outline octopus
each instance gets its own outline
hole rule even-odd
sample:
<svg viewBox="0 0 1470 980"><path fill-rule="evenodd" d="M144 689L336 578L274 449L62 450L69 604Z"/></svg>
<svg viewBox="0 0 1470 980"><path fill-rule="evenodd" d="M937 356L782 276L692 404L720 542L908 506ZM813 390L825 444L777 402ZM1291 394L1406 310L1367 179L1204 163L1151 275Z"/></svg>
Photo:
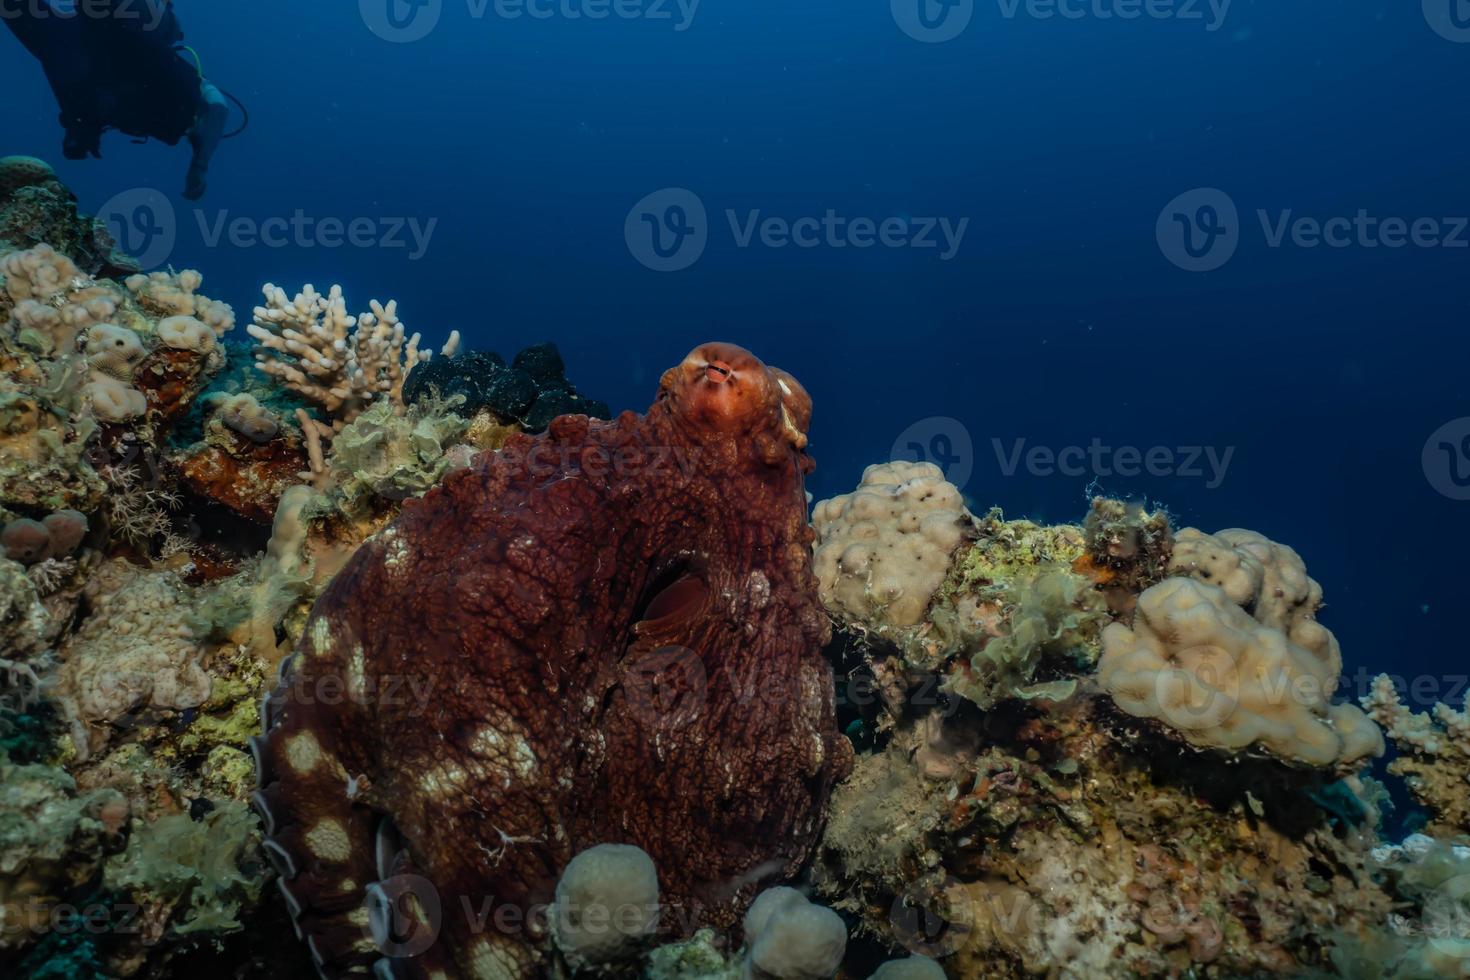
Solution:
<svg viewBox="0 0 1470 980"><path fill-rule="evenodd" d="M805 489L811 399L795 378L731 344L701 345L663 377L652 408L607 421L564 415L539 436L519 435L404 507L398 519L364 545L322 594L262 711L265 733L251 742L260 786L254 797L286 907L322 976L518 978L546 975L555 952L544 913L570 858L599 843L634 844L648 853L659 871L661 937L687 936L700 927L733 929L758 889L801 872L817 843L831 789L852 768L852 747L836 726L833 673L821 654L831 629L817 594Z"/></svg>

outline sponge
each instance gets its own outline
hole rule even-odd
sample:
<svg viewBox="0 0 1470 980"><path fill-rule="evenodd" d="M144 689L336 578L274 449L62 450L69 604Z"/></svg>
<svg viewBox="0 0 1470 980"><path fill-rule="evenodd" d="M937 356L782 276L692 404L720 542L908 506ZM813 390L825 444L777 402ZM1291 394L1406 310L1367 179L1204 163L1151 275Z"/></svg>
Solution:
<svg viewBox="0 0 1470 980"><path fill-rule="evenodd" d="M762 892L753 902L744 919L744 930L748 946L747 975L765 980L819 980L836 975L846 950L847 934L841 918L830 909L810 903L800 892L788 887L775 887Z"/></svg>
<svg viewBox="0 0 1470 980"><path fill-rule="evenodd" d="M636 951L642 941L656 930L659 917L659 889L655 864L646 852L633 845L601 844L577 854L564 870L556 888L551 924L556 945L576 968L616 961Z"/></svg>
<svg viewBox="0 0 1470 980"><path fill-rule="evenodd" d="M921 956L912 956L906 959L890 961L881 965L868 980L946 980L946 975L942 967L934 960Z"/></svg>

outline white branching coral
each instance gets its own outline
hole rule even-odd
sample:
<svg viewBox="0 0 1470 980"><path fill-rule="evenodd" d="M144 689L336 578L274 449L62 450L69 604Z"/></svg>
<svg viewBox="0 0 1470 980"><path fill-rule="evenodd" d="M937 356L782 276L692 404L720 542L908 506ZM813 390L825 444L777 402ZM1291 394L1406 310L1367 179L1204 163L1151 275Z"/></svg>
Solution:
<svg viewBox="0 0 1470 980"><path fill-rule="evenodd" d="M246 329L260 346L256 353L257 367L322 408L331 417L333 430L339 430L384 394L400 405L403 379L416 364L428 360L431 354L419 350L420 334L407 336L398 316L396 300L384 305L373 299L369 311L355 316L348 314L341 287L335 285L325 297L308 284L292 299L272 283L264 286L265 305L254 309L254 323Z"/></svg>
<svg viewBox="0 0 1470 980"><path fill-rule="evenodd" d="M1470 710L1457 710L1444 703L1436 703L1428 714L1416 712L1402 700L1391 677L1380 674L1360 702L1371 718L1381 726L1399 750L1399 757L1389 765L1389 772L1403 778L1411 793L1437 819L1429 826L1435 834L1470 835Z"/></svg>

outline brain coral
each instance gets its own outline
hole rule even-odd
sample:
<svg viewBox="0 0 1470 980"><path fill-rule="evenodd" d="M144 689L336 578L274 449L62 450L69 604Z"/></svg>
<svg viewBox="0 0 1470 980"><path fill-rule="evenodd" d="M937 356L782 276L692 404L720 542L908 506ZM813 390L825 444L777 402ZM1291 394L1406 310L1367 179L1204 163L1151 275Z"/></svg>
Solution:
<svg viewBox="0 0 1470 980"><path fill-rule="evenodd" d="M815 566L824 603L841 619L874 628L915 626L923 621L926 610L948 572L955 551L963 541L971 521L958 488L944 480L942 471L934 464L898 461L867 467L855 492L818 503L812 519L818 537Z"/></svg>
<svg viewBox="0 0 1470 980"><path fill-rule="evenodd" d="M1116 622L1105 629L1098 677L1120 708L1133 715L1161 720L1196 745L1236 750L1257 746L1285 759L1319 766L1354 763L1384 752L1382 734L1355 706L1330 703L1340 673L1335 642L1309 650L1291 641L1285 633L1257 621L1233 601L1225 589L1188 578L1171 578L1142 593L1132 627Z"/></svg>
<svg viewBox="0 0 1470 980"><path fill-rule="evenodd" d="M666 934L736 925L757 887L797 871L813 851L832 785L851 768L852 748L836 729L832 673L820 654L831 629L816 594L804 489L810 400L793 378L734 346L710 343L664 374L656 401L645 416L626 413L610 423L566 415L541 436L519 435L405 507L398 521L364 545L319 600L282 682L263 705L266 736L253 741L262 785L254 799L265 819L287 906L324 974L376 970L380 975L529 977L546 975L549 937L536 909L551 901L559 873L581 850L604 843L636 844L657 866ZM510 913L477 920L460 912L492 906Z"/></svg>

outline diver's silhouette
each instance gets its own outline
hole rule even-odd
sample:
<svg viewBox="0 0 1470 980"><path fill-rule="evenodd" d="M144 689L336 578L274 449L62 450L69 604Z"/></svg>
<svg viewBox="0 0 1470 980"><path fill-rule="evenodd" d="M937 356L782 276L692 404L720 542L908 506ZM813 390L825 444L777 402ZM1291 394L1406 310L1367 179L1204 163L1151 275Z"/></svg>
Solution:
<svg viewBox="0 0 1470 980"><path fill-rule="evenodd" d="M134 137L155 138L173 146L187 135L193 151L183 194L194 201L204 194L209 163L223 135L229 107L222 92L203 77L196 58L191 61L182 45L183 35L170 0L89 0L70 9L55 8L49 0L0 0L0 18L40 62L60 107L60 120L64 128L63 153L67 159L100 158L100 137L106 129L115 129Z"/></svg>

